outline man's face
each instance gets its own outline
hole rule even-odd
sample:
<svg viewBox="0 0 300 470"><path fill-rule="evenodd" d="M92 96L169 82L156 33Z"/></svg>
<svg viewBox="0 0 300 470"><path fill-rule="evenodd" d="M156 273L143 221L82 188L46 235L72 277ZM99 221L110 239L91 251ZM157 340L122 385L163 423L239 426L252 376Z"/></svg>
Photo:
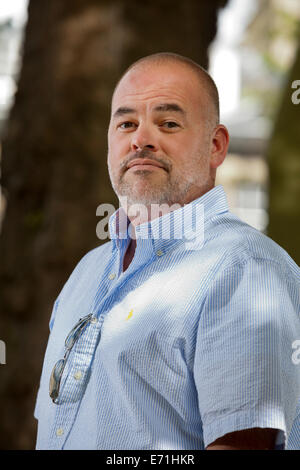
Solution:
<svg viewBox="0 0 300 470"><path fill-rule="evenodd" d="M213 170L210 164L210 157L212 149L212 132L214 127L209 118L212 113L205 90L201 86L195 73L183 64L168 63L168 64L141 64L130 70L120 82L113 97L111 118L108 134L108 166L112 185L118 197L127 196L127 204L143 204L149 207L152 204L186 204L197 198L213 187Z"/></svg>

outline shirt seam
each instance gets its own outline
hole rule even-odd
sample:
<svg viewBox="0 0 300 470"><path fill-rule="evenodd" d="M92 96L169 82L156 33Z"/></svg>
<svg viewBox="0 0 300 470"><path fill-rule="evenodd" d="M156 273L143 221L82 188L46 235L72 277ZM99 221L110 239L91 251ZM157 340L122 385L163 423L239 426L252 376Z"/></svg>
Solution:
<svg viewBox="0 0 300 470"><path fill-rule="evenodd" d="M285 446L287 441L286 429L284 421L284 416L280 415L281 416L269 417L261 416L260 411L251 412L251 409L246 411L237 411L213 421L208 424L203 424L203 432L205 447L212 443L217 439L229 433L257 427L264 428L270 428L277 429L283 433Z"/></svg>

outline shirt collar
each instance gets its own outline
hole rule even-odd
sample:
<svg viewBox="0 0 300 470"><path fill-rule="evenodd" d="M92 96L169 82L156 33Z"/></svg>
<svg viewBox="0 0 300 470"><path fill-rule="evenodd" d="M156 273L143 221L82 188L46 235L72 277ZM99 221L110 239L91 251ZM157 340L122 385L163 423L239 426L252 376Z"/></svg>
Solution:
<svg viewBox="0 0 300 470"><path fill-rule="evenodd" d="M222 185L218 185L200 197L182 207L150 221L139 225L135 228L137 241L137 245L140 240L147 240L152 243L153 248L156 252L161 250L165 251L176 244L191 238L191 232L201 231L214 216L228 211L228 205L226 195ZM120 206L111 216L109 220L109 227L110 237L119 249L122 241L130 239L131 225L124 209Z"/></svg>

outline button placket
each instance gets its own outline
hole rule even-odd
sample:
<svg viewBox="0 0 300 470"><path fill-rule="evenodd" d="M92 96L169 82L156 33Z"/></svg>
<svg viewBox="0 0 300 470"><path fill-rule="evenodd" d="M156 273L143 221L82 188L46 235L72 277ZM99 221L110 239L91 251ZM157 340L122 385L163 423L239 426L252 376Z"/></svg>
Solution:
<svg viewBox="0 0 300 470"><path fill-rule="evenodd" d="M98 334L100 334L101 326L101 322L97 321L90 330L90 335L87 339L87 341L81 350L80 349L74 350L73 365L75 372L72 373L71 368L63 392L67 402L68 414L68 418L64 414L64 402L60 406L54 405L56 407L55 411L56 415L52 433L53 438L51 448L56 449L62 449L69 433L73 426L78 408L81 401L80 398L73 402L68 399L73 396L76 389L81 390L84 394L84 386L85 384L83 368L87 369L90 365L97 342ZM81 378L74 380L77 372L81 372ZM85 356L83 361L82 353ZM88 343L88 347L86 347L86 343Z"/></svg>

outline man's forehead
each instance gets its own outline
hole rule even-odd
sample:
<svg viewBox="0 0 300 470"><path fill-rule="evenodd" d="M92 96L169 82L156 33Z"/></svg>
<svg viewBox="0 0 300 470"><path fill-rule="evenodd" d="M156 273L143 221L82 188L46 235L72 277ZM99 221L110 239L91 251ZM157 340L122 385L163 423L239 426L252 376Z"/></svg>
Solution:
<svg viewBox="0 0 300 470"><path fill-rule="evenodd" d="M188 93L188 96L195 95L198 90L195 90L195 86L199 87L199 96L202 91L200 85L199 80L195 73L183 64L176 64L172 63L168 64L141 64L128 71L118 84L113 95L112 102L113 108L126 98L136 100L141 99L148 94L150 97L160 93L163 100L163 94L166 94L165 98L184 98ZM193 93L191 91L190 84L194 84Z"/></svg>

